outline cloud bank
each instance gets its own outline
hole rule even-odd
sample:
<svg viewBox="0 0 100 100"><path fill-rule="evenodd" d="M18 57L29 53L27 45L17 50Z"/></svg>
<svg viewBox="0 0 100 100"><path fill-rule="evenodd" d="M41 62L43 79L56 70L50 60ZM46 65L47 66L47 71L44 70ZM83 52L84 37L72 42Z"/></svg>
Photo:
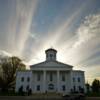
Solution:
<svg viewBox="0 0 100 100"><path fill-rule="evenodd" d="M93 74L93 69L98 69L100 59L99 54L100 56L100 13L96 13L98 8L94 9L92 8L95 8L96 1L89 0L85 2L80 0L79 2L74 2L66 0L62 1L46 0L21 0L13 1L15 0L10 0L6 2L3 0L1 0L0 7L1 16L0 17L0 49L8 52L12 54L12 55L19 56L25 61L30 64L38 63L39 62L45 60L45 55L44 50L49 48L52 47L58 50L58 60L72 65L77 67L74 68L81 69L82 69L86 71L86 75L89 76L87 73L91 73L90 79L93 75L99 77L99 75L97 72L98 76Z"/></svg>
<svg viewBox="0 0 100 100"><path fill-rule="evenodd" d="M74 44L74 47L79 47L77 46L84 44L82 43L88 42L88 41L98 37L100 37L100 14L96 14L98 15L90 15L86 17L84 23L82 23L77 32L78 34L77 33L78 37L78 41Z"/></svg>

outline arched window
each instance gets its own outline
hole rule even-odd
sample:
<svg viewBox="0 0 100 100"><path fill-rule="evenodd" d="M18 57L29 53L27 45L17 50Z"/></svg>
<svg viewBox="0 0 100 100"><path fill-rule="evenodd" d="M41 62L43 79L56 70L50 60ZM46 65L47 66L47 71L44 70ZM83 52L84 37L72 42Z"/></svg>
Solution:
<svg viewBox="0 0 100 100"><path fill-rule="evenodd" d="M73 86L74 93L76 90L76 86Z"/></svg>
<svg viewBox="0 0 100 100"><path fill-rule="evenodd" d="M22 83L24 81L24 77L22 77L21 79Z"/></svg>
<svg viewBox="0 0 100 100"><path fill-rule="evenodd" d="M52 90L53 88L54 90L54 85L53 84L49 84L48 87L48 89Z"/></svg>
<svg viewBox="0 0 100 100"><path fill-rule="evenodd" d="M30 77L27 77L27 82L29 82L30 81Z"/></svg>
<svg viewBox="0 0 100 100"><path fill-rule="evenodd" d="M73 82L75 82L75 77L73 77Z"/></svg>
<svg viewBox="0 0 100 100"><path fill-rule="evenodd" d="M53 57L52 53L51 55L50 53L50 59L54 58Z"/></svg>
<svg viewBox="0 0 100 100"><path fill-rule="evenodd" d="M66 89L65 85L63 85L62 88L63 91L67 90Z"/></svg>
<svg viewBox="0 0 100 100"><path fill-rule="evenodd" d="M80 82L80 77L78 77L78 82Z"/></svg>
<svg viewBox="0 0 100 100"><path fill-rule="evenodd" d="M29 85L27 85L26 90L29 90Z"/></svg>
<svg viewBox="0 0 100 100"><path fill-rule="evenodd" d="M81 86L78 86L79 92L81 90Z"/></svg>
<svg viewBox="0 0 100 100"><path fill-rule="evenodd" d="M37 91L40 91L40 85L37 85Z"/></svg>
<svg viewBox="0 0 100 100"><path fill-rule="evenodd" d="M22 84L19 88L18 92L23 92L23 86Z"/></svg>

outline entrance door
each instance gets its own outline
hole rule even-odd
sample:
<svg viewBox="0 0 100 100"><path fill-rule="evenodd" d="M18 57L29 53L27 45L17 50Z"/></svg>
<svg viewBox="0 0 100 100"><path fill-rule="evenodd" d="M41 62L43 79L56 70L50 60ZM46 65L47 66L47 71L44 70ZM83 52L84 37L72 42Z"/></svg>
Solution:
<svg viewBox="0 0 100 100"><path fill-rule="evenodd" d="M55 90L54 84L48 84L48 92L54 92Z"/></svg>

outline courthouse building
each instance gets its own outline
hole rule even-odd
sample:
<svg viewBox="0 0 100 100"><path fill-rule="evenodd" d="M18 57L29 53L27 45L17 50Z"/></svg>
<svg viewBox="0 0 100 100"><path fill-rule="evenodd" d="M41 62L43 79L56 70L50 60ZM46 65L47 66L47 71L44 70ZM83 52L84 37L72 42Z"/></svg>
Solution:
<svg viewBox="0 0 100 100"><path fill-rule="evenodd" d="M76 92L80 92L85 89L85 84L84 71L78 70L73 70L73 66L57 61L56 57L57 55L57 51L54 49L51 48L45 51L46 55L46 60L43 62L33 65L30 66L30 70L20 71L19 70L16 74L16 87L15 91L18 92L19 89L22 88L23 88L23 91L26 91L30 89L32 90L32 93L45 93L49 92L62 93L68 93L78 91Z"/></svg>

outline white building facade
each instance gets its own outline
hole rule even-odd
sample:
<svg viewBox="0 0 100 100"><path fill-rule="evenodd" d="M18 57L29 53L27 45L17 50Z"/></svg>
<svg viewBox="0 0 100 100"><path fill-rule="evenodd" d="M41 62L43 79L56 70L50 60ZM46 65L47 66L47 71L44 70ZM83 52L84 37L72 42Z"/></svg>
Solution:
<svg viewBox="0 0 100 100"><path fill-rule="evenodd" d="M32 91L32 93L45 93L50 92L63 93L78 92L82 92L84 90L85 86L85 82L84 71L77 70L73 70L73 66L68 65L57 61L56 58L57 51L54 49L51 48L45 51L46 55L46 61L33 65L30 66L30 70L22 71L18 71L16 75L16 88L15 90L17 93L22 86L23 90L24 91L28 91L26 90L31 89Z"/></svg>

